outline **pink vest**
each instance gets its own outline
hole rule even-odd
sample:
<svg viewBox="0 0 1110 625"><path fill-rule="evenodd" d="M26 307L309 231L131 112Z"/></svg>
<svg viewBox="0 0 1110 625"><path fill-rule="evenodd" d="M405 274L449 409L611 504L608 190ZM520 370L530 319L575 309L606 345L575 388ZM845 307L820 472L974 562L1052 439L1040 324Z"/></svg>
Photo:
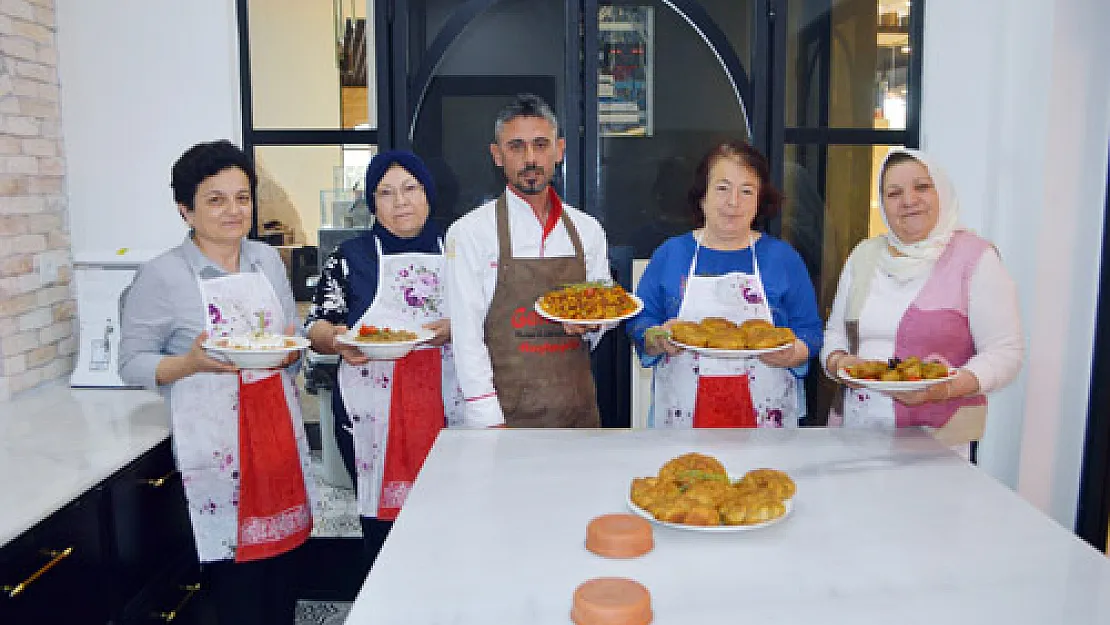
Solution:
<svg viewBox="0 0 1110 625"><path fill-rule="evenodd" d="M922 357L935 354L944 356L952 367L961 367L976 353L968 319L972 275L983 253L990 247L990 243L970 232L961 230L955 233L934 267L925 285L901 319L896 336L894 356L901 358L916 355ZM980 394L942 402L933 402L911 407L894 401L896 422L898 427L923 425L937 427L945 425L959 407L966 406L984 406L987 398Z"/></svg>

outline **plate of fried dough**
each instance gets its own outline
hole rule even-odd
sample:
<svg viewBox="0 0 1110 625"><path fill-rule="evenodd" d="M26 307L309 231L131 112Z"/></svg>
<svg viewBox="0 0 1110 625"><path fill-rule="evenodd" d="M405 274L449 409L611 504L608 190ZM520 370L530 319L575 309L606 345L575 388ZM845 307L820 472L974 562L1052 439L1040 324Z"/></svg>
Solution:
<svg viewBox="0 0 1110 625"><path fill-rule="evenodd" d="M692 452L671 459L662 466L657 476L633 478L626 503L634 513L659 525L677 529L707 532L733 532L760 529L776 524L788 517L792 510L796 486L791 477L783 471L767 468L753 469L740 476L728 474L721 462L712 456Z"/></svg>
<svg viewBox="0 0 1110 625"><path fill-rule="evenodd" d="M904 359L892 358L887 361L866 360L855 366L841 369L838 374L844 380L869 389L889 392L910 391L919 390L954 379L958 371L940 362L926 361L914 355Z"/></svg>
<svg viewBox="0 0 1110 625"><path fill-rule="evenodd" d="M720 317L708 317L699 322L679 321L673 324L670 329L670 341L679 347L710 356L730 359L755 357L764 354L787 349L792 345L796 337L789 327L777 327L763 319L751 319L739 324Z"/></svg>

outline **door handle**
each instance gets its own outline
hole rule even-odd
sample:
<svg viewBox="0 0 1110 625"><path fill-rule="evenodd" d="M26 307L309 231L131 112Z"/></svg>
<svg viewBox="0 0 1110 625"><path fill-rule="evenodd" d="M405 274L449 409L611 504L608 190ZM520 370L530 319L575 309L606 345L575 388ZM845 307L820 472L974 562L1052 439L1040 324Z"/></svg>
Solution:
<svg viewBox="0 0 1110 625"><path fill-rule="evenodd" d="M73 553L74 547L70 546L62 550L41 550L41 554L52 559L45 564L23 581L15 585L5 585L0 588L10 598L14 598L23 593L29 586L54 567Z"/></svg>
<svg viewBox="0 0 1110 625"><path fill-rule="evenodd" d="M162 612L156 612L152 614L153 617L163 622L169 623L174 621L190 601L201 588L201 583L186 584L180 587L185 593L175 607L168 611Z"/></svg>
<svg viewBox="0 0 1110 625"><path fill-rule="evenodd" d="M141 483L155 488L160 488L176 474L177 470L175 469L162 476L157 478L148 478L139 480Z"/></svg>

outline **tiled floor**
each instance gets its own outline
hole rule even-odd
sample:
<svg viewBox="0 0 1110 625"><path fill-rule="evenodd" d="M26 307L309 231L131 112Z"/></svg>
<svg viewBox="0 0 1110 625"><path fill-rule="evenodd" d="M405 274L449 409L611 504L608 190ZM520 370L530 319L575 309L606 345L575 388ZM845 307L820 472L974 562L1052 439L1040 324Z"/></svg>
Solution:
<svg viewBox="0 0 1110 625"><path fill-rule="evenodd" d="M313 451L314 480L319 494L319 500L314 511L314 525L312 538L361 538L361 530L354 491L329 485L322 478L320 455L318 451Z"/></svg>
<svg viewBox="0 0 1110 625"><path fill-rule="evenodd" d="M346 602L309 601L301 601L297 604L295 616L295 625L343 625L352 604Z"/></svg>
<svg viewBox="0 0 1110 625"><path fill-rule="evenodd" d="M320 498L314 511L314 525L312 538L361 538L361 529L357 511L357 504L353 490L334 487L326 483L321 477L321 459L318 451L313 451L314 478ZM351 604L347 602L301 600L297 605L294 625L341 625L345 620Z"/></svg>

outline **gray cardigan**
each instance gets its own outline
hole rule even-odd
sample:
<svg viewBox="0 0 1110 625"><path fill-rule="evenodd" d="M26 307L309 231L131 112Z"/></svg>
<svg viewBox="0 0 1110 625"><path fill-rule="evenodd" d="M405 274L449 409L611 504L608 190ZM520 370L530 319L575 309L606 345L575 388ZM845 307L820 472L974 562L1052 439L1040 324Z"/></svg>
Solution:
<svg viewBox="0 0 1110 625"><path fill-rule="evenodd" d="M155 382L155 369L164 356L186 354L198 335L205 329L205 314L197 281L197 277L210 278L223 276L227 273L206 257L187 235L183 243L142 265L122 298L121 331L119 373L125 383L163 391ZM281 328L291 325L300 328L295 304L285 266L276 250L264 243L243 239L240 253L240 271L261 271L271 283L281 302L284 318Z"/></svg>

